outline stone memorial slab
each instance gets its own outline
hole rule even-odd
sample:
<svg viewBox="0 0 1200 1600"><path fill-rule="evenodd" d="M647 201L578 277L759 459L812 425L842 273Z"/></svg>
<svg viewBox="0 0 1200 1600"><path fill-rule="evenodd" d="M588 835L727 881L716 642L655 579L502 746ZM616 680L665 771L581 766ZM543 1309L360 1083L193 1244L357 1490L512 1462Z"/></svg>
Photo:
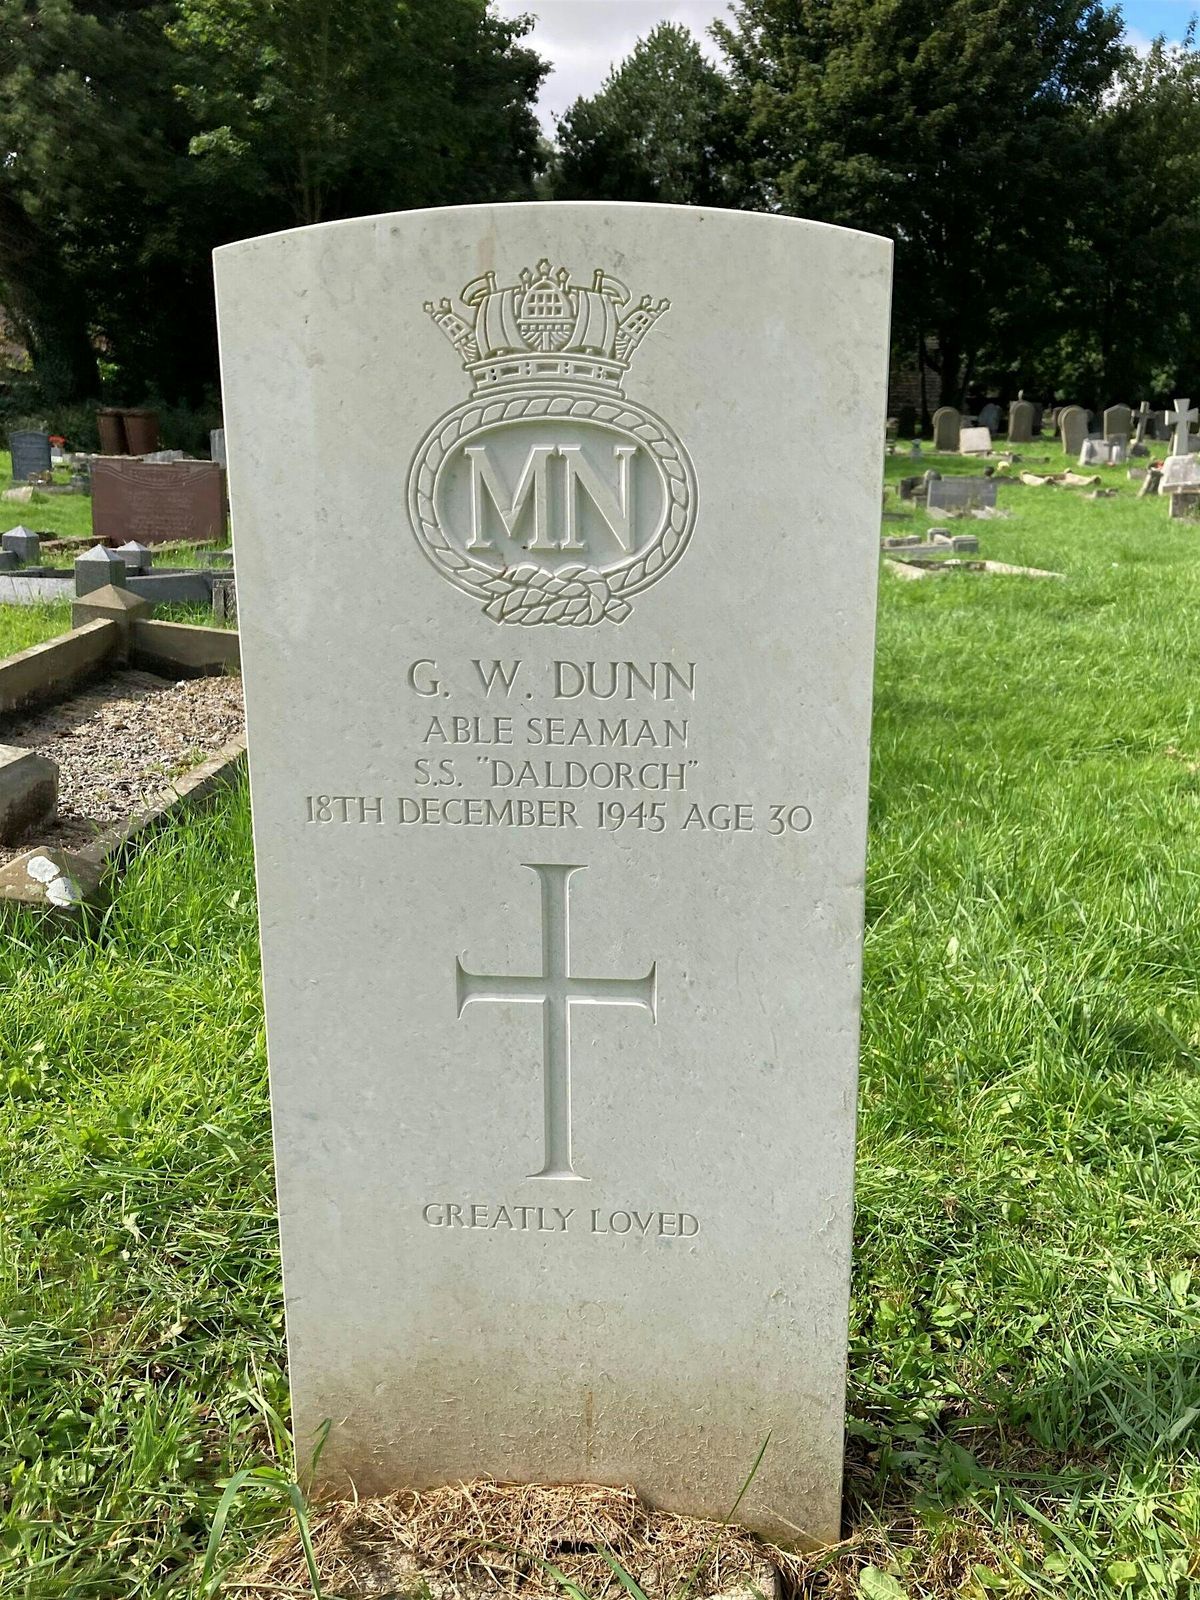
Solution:
<svg viewBox="0 0 1200 1600"><path fill-rule="evenodd" d="M1065 453L1070 456L1078 457L1088 436L1089 416L1083 408L1076 406L1067 406L1059 413L1057 426Z"/></svg>
<svg viewBox="0 0 1200 1600"><path fill-rule="evenodd" d="M959 454L989 454L992 446L992 437L988 427L969 427L960 429L958 440Z"/></svg>
<svg viewBox="0 0 1200 1600"><path fill-rule="evenodd" d="M1102 420L1103 436L1106 441L1122 440L1127 443L1133 427L1133 414L1129 405L1117 404L1107 408L1104 412Z"/></svg>
<svg viewBox="0 0 1200 1600"><path fill-rule="evenodd" d="M1111 439L1097 438L1089 438L1085 440L1079 456L1079 466L1098 465L1123 465L1127 456L1127 440L1122 436Z"/></svg>
<svg viewBox="0 0 1200 1600"><path fill-rule="evenodd" d="M933 435L933 448L938 451L951 452L957 451L961 421L961 415L954 407L942 406L935 411L932 419Z"/></svg>
<svg viewBox="0 0 1200 1600"><path fill-rule="evenodd" d="M1175 489L1192 487L1200 484L1200 461L1194 453L1183 455L1170 455L1163 463L1159 485L1159 493L1168 493Z"/></svg>
<svg viewBox="0 0 1200 1600"><path fill-rule="evenodd" d="M537 204L406 212L277 234L216 251L227 444L232 478L293 1404L301 1462L330 1418L316 1484L365 1494L489 1474L508 1480L631 1482L657 1506L724 1514L770 1430L772 1443L738 1516L787 1538L836 1539L839 1525L872 643L888 345L890 244L867 235L785 218L653 205ZM350 528L370 586L325 583L327 529ZM348 417L386 431L388 450L364 453Z"/></svg>
<svg viewBox="0 0 1200 1600"><path fill-rule="evenodd" d="M223 469L215 462L189 461L149 463L124 457L97 457L91 471L93 537L125 543L131 539L147 545L173 541L214 541L223 538L225 525Z"/></svg>
<svg viewBox="0 0 1200 1600"><path fill-rule="evenodd" d="M994 402L989 401L981 408L978 419L979 426L987 428L993 436L999 432L1002 419L1002 414L999 405Z"/></svg>
<svg viewBox="0 0 1200 1600"><path fill-rule="evenodd" d="M52 465L52 458L49 433L32 430L13 430L9 435L9 446L12 464L12 476L15 482L20 484L38 475L50 472Z"/></svg>
<svg viewBox="0 0 1200 1600"><path fill-rule="evenodd" d="M1010 404L1008 416L1007 437L1010 444L1032 442L1035 419L1035 408L1032 402L1027 401L1022 397Z"/></svg>
<svg viewBox="0 0 1200 1600"><path fill-rule="evenodd" d="M994 478L971 477L942 477L928 483L927 507L951 510L996 506L997 482Z"/></svg>

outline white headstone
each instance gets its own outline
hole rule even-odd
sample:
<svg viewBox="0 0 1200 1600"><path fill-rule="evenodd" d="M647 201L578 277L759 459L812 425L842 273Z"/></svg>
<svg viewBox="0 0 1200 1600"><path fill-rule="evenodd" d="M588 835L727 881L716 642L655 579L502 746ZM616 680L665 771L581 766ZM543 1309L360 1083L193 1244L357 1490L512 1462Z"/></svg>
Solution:
<svg viewBox="0 0 1200 1600"><path fill-rule="evenodd" d="M1165 460L1158 486L1158 493L1164 494L1176 489L1200 486L1200 464L1195 453L1177 455L1173 454Z"/></svg>
<svg viewBox="0 0 1200 1600"><path fill-rule="evenodd" d="M739 1515L776 1534L838 1537L873 623L888 334L890 245L875 237L789 219L668 206L536 204L403 213L277 234L216 252L225 413L233 490L293 1400L301 1461L331 1418L317 1481L369 1493L490 1473L500 1479L634 1483L658 1505L709 1515L727 1510L769 1430L773 1443ZM329 584L319 534L346 525L371 584ZM350 418L387 434L388 451L363 452ZM264 414L278 447L259 448Z"/></svg>
<svg viewBox="0 0 1200 1600"><path fill-rule="evenodd" d="M988 427L968 427L960 430L958 447L961 454L989 454L992 444L992 437Z"/></svg>

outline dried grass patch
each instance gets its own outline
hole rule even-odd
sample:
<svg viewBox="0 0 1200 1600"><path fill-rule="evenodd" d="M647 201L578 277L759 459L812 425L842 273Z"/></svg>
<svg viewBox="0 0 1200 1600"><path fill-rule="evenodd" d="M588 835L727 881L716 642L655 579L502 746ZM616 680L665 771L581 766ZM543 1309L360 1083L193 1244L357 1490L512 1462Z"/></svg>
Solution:
<svg viewBox="0 0 1200 1600"><path fill-rule="evenodd" d="M599 1552L607 1547L653 1600L678 1600L700 1565L689 1599L736 1594L755 1600L862 1600L864 1568L894 1574L905 1596L987 1600L1001 1575L1040 1570L1045 1551L1036 1529L1022 1518L1002 1540L974 1506L928 1522L900 1504L872 1509L859 1504L855 1531L834 1548L803 1554L778 1548L739 1527L648 1510L630 1487L513 1485L480 1480L357 1502L328 1502L311 1507L310 1528L325 1600L472 1600L504 1595L530 1600L566 1600L563 1589L540 1563L553 1564L591 1600L629 1600ZM233 1600L310 1600L312 1589L295 1529L265 1547L219 1591Z"/></svg>
<svg viewBox="0 0 1200 1600"><path fill-rule="evenodd" d="M563 1589L540 1563L551 1563L590 1597L614 1600L625 1593L599 1551L609 1549L653 1600L679 1592L700 1565L691 1593L696 1597L757 1591L768 1600L780 1589L779 1575L791 1589L802 1574L803 1560L770 1546L741 1528L649 1510L630 1487L513 1485L481 1480L420 1492L405 1492L377 1499L319 1504L311 1509L310 1529L319 1571L330 1598L426 1593L436 1600L459 1594L503 1594L563 1600ZM268 1600L311 1594L299 1540L294 1530L265 1549L227 1590Z"/></svg>

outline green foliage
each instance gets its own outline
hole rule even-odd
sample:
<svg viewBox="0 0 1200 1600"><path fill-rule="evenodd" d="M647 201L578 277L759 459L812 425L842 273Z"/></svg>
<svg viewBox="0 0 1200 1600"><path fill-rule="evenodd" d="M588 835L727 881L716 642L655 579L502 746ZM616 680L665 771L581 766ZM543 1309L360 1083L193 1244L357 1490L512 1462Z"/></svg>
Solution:
<svg viewBox="0 0 1200 1600"><path fill-rule="evenodd" d="M557 123L559 153L550 188L555 198L648 201L698 205L731 203L734 193L725 171L730 153L722 147L727 92L723 77L705 58L692 34L682 26L665 22L658 25L609 76L596 96L577 99Z"/></svg>
<svg viewBox="0 0 1200 1600"><path fill-rule="evenodd" d="M480 0L361 0L351 7L332 0L293 0L266 6L251 0L180 0L170 36L197 69L180 91L196 129L188 147L209 182L245 193L289 225L378 210L527 196L538 157L538 130L530 107L546 67L518 43L525 25L498 20Z"/></svg>
<svg viewBox="0 0 1200 1600"><path fill-rule="evenodd" d="M895 340L912 360L919 350L943 378L943 398L956 404L985 360L1023 370L1046 337L1039 313L1063 259L1065 224L1088 163L1087 127L1122 61L1120 14L1097 0L1005 0L983 7L970 0L742 0L731 23L713 29L728 57L732 90L751 157L757 200L769 208L886 234L896 240Z"/></svg>
<svg viewBox="0 0 1200 1600"><path fill-rule="evenodd" d="M538 133L530 107L545 67L519 43L527 24L497 20L481 0L369 0L365 6L310 0L0 0L0 281L0 297L30 345L41 401L50 408L100 393L96 346L105 348L108 391L119 401L203 402L217 375L210 258L212 247L235 238L310 221L403 207L527 195L539 157Z"/></svg>
<svg viewBox="0 0 1200 1600"><path fill-rule="evenodd" d="M1081 168L1091 179L1078 183L1067 220L1067 268L1059 280L1049 315L1061 338L1051 356L1062 392L1086 396L1172 396L1179 382L1200 371L1200 345L1189 303L1200 259L1200 183L1191 153L1200 141L1200 62L1193 24L1178 47L1158 39L1144 56L1127 55L1114 90L1087 127L1089 145Z"/></svg>

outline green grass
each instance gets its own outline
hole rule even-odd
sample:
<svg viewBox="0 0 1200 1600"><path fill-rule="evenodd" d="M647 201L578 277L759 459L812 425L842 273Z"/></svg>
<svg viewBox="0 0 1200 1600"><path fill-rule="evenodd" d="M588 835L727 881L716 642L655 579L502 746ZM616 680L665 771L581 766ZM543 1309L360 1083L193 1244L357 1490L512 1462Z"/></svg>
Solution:
<svg viewBox="0 0 1200 1600"><path fill-rule="evenodd" d="M882 577L868 899L857 1245L850 1374L850 1549L830 1564L820 1594L855 1595L864 1562L877 1569L865 1592L987 1600L996 1594L1184 1600L1200 1579L1200 1041L1196 936L1200 848L1200 527L1168 522L1164 500L1136 502L1122 468L1108 471L1120 497L1088 504L1074 491L1003 487L1010 520L974 523L985 556L1065 572L1064 583L961 573L908 584ZM86 936L25 923L0 949L0 1317L5 1325L0 1413L1 1591L17 1600L102 1600L193 1593L220 1487L237 1468L275 1458L269 1410L286 1406L247 807L240 793L208 816L179 824L134 863L105 922ZM225 1554L231 1558L285 1513L256 1499L234 1509Z"/></svg>
<svg viewBox="0 0 1200 1600"><path fill-rule="evenodd" d="M65 601L50 601L27 605L0 605L0 658L13 654L57 636L70 630L70 604Z"/></svg>
<svg viewBox="0 0 1200 1600"><path fill-rule="evenodd" d="M28 504L0 502L0 533L19 524L47 536L56 538L90 536L92 531L91 498L85 495L36 495L35 500ZM199 564L199 554L192 550L171 550L163 564L186 567ZM11 476L11 457L7 451L0 451L0 491L17 486ZM75 558L68 552L45 552L41 564L51 566L70 566ZM67 483L70 474L64 469L55 472L56 481Z"/></svg>
<svg viewBox="0 0 1200 1600"><path fill-rule="evenodd" d="M35 489L35 499L27 504L0 502L0 533L15 525L23 525L40 533L63 537L91 535L91 500L86 495L38 495ZM23 486L15 484L11 474L11 455L6 451L0 451L0 491ZM55 472L56 481L66 483L70 475L64 470Z"/></svg>

